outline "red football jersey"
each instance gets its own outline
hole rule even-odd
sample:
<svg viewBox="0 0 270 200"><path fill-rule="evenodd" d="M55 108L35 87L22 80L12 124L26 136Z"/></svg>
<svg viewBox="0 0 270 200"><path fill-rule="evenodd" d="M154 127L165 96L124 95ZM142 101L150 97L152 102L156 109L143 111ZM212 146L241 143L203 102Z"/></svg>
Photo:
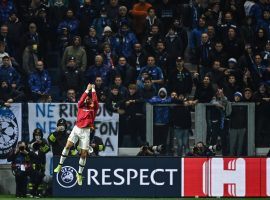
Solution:
<svg viewBox="0 0 270 200"><path fill-rule="evenodd" d="M95 91L92 91L92 102L91 104L87 104L85 101L88 95L86 92L83 93L78 103L78 109L76 125L80 128L90 127L94 128L94 122L99 106L97 96Z"/></svg>

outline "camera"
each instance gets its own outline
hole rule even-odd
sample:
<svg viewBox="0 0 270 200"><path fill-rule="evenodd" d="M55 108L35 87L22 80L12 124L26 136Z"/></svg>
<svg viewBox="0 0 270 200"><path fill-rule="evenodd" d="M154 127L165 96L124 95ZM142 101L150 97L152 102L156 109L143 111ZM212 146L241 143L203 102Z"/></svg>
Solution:
<svg viewBox="0 0 270 200"><path fill-rule="evenodd" d="M221 145L219 144L215 144L217 145L209 146L208 148L211 152L215 153L217 151L221 151L222 149Z"/></svg>
<svg viewBox="0 0 270 200"><path fill-rule="evenodd" d="M142 146L142 151L146 151L149 147L150 146Z"/></svg>
<svg viewBox="0 0 270 200"><path fill-rule="evenodd" d="M146 143L141 146L141 150L138 152L137 156L151 156L161 154L163 154L165 151L166 150L164 145L163 144L154 146L149 146L149 143Z"/></svg>
<svg viewBox="0 0 270 200"><path fill-rule="evenodd" d="M90 143L90 145L93 149L94 154L97 156L98 156L100 151L105 151L105 146L102 140L103 139L97 136L94 136Z"/></svg>
<svg viewBox="0 0 270 200"><path fill-rule="evenodd" d="M19 150L22 151L26 150L25 149L25 147L23 146L19 146Z"/></svg>
<svg viewBox="0 0 270 200"><path fill-rule="evenodd" d="M198 144L194 146L192 151L192 155L197 156L215 156L217 152L222 150L222 148L221 144L218 143L218 144L208 146L202 143L203 142L198 142L200 143L196 143Z"/></svg>
<svg viewBox="0 0 270 200"><path fill-rule="evenodd" d="M161 153L165 151L165 146L163 144L156 146L152 146L151 149L154 153L155 152Z"/></svg>
<svg viewBox="0 0 270 200"><path fill-rule="evenodd" d="M33 143L32 147L34 151L36 151L40 149L40 144L36 142L34 143Z"/></svg>

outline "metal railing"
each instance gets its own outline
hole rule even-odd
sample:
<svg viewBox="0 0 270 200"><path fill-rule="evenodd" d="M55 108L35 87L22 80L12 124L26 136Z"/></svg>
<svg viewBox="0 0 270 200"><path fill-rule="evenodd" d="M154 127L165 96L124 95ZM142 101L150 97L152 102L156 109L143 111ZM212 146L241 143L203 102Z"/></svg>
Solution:
<svg viewBox="0 0 270 200"><path fill-rule="evenodd" d="M255 103L231 103L233 107L234 106L247 106L247 155L250 156L254 156L255 154ZM195 106L195 134L194 132L195 143L201 141L206 142L207 132L206 110L207 105L208 106L214 106L213 104L207 103L200 103ZM151 104L147 103L146 106L146 140L150 143L148 144L153 145L153 120L154 108L155 106L164 107L171 107L180 106L182 105L172 104Z"/></svg>

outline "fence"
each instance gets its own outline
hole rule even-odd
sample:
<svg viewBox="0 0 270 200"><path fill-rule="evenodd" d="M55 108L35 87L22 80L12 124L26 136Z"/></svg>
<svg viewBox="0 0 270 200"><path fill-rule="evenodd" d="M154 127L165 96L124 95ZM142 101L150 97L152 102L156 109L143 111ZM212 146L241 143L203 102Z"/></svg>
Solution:
<svg viewBox="0 0 270 200"><path fill-rule="evenodd" d="M247 110L247 116L242 116L247 118L247 128L246 126L247 131L246 144L247 148L246 151L246 155L250 156L254 156L255 154L255 104L253 103L232 103L231 105L232 107L237 106L246 106ZM202 142L206 143L208 125L207 122L207 107L213 107L213 105L211 104L204 104L200 103L196 105L195 110L195 133L194 135L195 143L202 141ZM157 107L168 107L172 108L180 105L172 104L146 104L146 133L147 133L146 137L148 142L152 145L153 143L153 124L154 108Z"/></svg>

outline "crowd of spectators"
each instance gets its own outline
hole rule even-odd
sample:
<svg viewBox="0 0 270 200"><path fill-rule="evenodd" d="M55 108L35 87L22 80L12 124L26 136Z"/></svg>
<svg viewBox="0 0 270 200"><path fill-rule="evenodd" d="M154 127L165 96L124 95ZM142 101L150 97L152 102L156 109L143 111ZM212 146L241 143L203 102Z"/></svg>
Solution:
<svg viewBox="0 0 270 200"><path fill-rule="evenodd" d="M269 106L270 96L269 92L270 78L270 0L171 0L38 0L0 0L0 80L1 84L0 93L0 103L7 106L14 102L76 102L78 97L89 82L95 84L98 96L100 102L104 102L109 110L120 114L120 128L131 133L125 134L136 138L127 141L137 141L144 140L142 135L144 127L136 125L145 120L145 111L144 102L159 103L172 103L174 98L191 107L198 103L211 103L218 104L221 97L233 103L236 92L240 97L240 101L247 102L256 102L256 121L258 134L264 134L264 121L270 118ZM166 108L160 108L162 113L154 119L155 133L159 135L168 129L170 122ZM186 135L190 125L175 122L177 130L183 124ZM161 137L157 137L157 143L166 140L166 133ZM186 67L186 63L196 67L196 70ZM52 52L57 55L57 59L51 59ZM225 109L221 102L220 109ZM187 115L180 117L189 119ZM195 95L191 93L195 88Z"/></svg>

